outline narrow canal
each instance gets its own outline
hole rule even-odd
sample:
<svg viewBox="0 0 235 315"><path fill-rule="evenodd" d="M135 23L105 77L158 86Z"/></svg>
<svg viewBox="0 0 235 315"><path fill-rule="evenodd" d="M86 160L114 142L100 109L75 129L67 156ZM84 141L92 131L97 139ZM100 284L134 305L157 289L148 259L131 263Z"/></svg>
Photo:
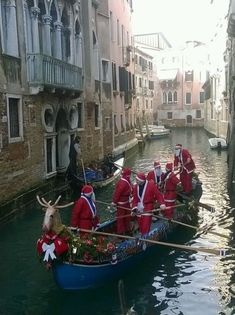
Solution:
<svg viewBox="0 0 235 315"><path fill-rule="evenodd" d="M128 307L134 306L138 315L167 314L196 315L235 314L235 256L229 256L223 258L209 255L166 248L157 247L155 254L143 260L142 264L135 267L127 274L123 276L124 289L126 301ZM1 251L0 264L0 315L7 315L24 314L35 315L47 314L54 315L68 315L72 314L87 315L120 315L121 313L117 282L108 284L101 288L87 291L77 292L63 291L57 288L50 271L46 271L37 258L35 247L36 241L40 235L43 215L37 203L0 227L1 231L0 246ZM215 231L231 236L227 239L209 234L200 234L186 228L179 229L174 237L175 242L199 247L214 248L234 247L234 214L235 200L228 194L227 183L227 151L218 152L210 150L208 143L208 135L202 130L181 129L173 131L169 138L153 141L147 144L144 149L128 157L127 165L133 169L146 171L152 167L154 160L159 158L162 162L173 159L173 145L180 142L191 152L194 158L200 178L203 183L203 194L201 202L214 206L216 210L213 214L200 207L198 225L203 226L207 223L213 224ZM97 200L111 201L113 186L96 193ZM70 210L63 209L61 213L65 224L69 222ZM102 218L111 216L101 208Z"/></svg>

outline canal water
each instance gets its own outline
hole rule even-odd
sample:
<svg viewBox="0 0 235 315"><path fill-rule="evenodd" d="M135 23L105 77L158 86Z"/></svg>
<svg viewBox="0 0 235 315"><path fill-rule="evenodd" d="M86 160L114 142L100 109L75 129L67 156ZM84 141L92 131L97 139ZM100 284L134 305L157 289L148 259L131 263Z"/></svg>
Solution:
<svg viewBox="0 0 235 315"><path fill-rule="evenodd" d="M124 292L127 308L133 306L138 315L166 314L195 315L235 314L235 256L231 255L224 258L207 254L164 248L158 246L153 254L142 261L140 265L134 267L127 274L123 275ZM41 232L43 213L36 203L26 209L8 222L0 226L1 235L0 242L0 315L16 315L20 314L35 315L47 314L54 315L122 315L118 291L118 282L109 283L98 289L83 291L64 291L58 288L53 280L52 272L46 271L43 265L38 260L35 248L35 244ZM213 230L229 236L229 239L224 238L210 234L201 234L187 228L180 228L174 235L174 242L204 248L234 248L234 214L235 200L229 195L227 187L227 152L212 151L209 147L207 133L202 129L177 129L172 131L170 137L159 140L155 140L146 144L144 149L128 154L127 166L131 167L134 171L141 170L146 171L152 168L153 160L160 159L164 163L173 158L173 148L175 143L182 143L193 155L200 178L203 183L203 194L200 202L215 206L215 214L200 207L198 224L200 228L208 224L213 224ZM95 193L97 200L110 201L113 189L113 185ZM70 209L62 209L61 213L65 224L69 224ZM103 206L100 210L102 219L108 218L111 214Z"/></svg>

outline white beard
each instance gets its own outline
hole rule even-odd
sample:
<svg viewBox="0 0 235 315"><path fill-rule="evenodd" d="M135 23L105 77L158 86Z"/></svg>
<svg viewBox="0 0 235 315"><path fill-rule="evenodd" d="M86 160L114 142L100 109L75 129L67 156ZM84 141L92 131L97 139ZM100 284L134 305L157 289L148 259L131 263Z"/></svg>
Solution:
<svg viewBox="0 0 235 315"><path fill-rule="evenodd" d="M175 156L178 157L179 157L180 153L180 149L175 149Z"/></svg>
<svg viewBox="0 0 235 315"><path fill-rule="evenodd" d="M156 169L156 176L159 176L157 177L161 176L162 172L162 170L160 169Z"/></svg>

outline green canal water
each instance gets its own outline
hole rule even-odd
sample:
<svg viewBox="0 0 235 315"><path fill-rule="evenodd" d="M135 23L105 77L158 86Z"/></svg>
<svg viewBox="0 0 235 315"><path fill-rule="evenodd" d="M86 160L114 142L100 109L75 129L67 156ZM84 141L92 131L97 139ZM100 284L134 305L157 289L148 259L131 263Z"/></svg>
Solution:
<svg viewBox="0 0 235 315"><path fill-rule="evenodd" d="M130 270L122 278L126 303L128 308L134 305L134 309L138 315L170 314L187 315L196 315L235 314L235 278L234 274L235 264L234 256L220 257L169 248L156 247L156 251ZM56 315L122 315L118 291L118 282L109 283L98 289L82 291L63 291L56 286L51 272L45 270L44 266L38 260L35 248L35 244L41 233L41 227L43 219L43 213L36 202L8 222L1 225L0 252L0 315L41 315L45 314ZM234 215L235 199L232 194L228 194L227 181L227 151L217 152L209 149L208 136L203 129L178 129L172 131L170 137L148 143L143 150L138 150L128 154L128 159L126 165L131 167L134 171L141 170L146 171L152 168L154 159L159 159L163 162L172 160L174 144L181 143L190 150L195 160L200 179L203 183L203 193L201 202L214 206L216 212L212 214L200 207L198 225L200 227L213 222L213 230L231 236L227 239L209 234L201 234L186 228L179 228L174 235L174 241L178 243L209 248L234 248ZM96 199L110 202L113 190L113 185L96 192ZM71 209L62 209L61 213L64 224L69 223ZM99 205L101 216L103 220L110 217L110 213Z"/></svg>

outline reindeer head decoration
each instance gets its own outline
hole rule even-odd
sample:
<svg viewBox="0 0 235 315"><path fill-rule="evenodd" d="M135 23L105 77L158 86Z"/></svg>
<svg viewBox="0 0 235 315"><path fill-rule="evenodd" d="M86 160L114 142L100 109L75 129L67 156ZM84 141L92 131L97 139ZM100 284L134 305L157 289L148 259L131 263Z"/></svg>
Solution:
<svg viewBox="0 0 235 315"><path fill-rule="evenodd" d="M58 203L61 198L61 196L58 197L54 204L51 204L51 200L47 202L42 196L41 200L37 194L37 200L41 206L42 206L45 211L45 214L43 222L42 228L44 232L53 232L57 234L58 234L62 231L64 227L62 224L60 214L58 210L59 209L67 207L74 204L71 202L67 204L59 206Z"/></svg>

